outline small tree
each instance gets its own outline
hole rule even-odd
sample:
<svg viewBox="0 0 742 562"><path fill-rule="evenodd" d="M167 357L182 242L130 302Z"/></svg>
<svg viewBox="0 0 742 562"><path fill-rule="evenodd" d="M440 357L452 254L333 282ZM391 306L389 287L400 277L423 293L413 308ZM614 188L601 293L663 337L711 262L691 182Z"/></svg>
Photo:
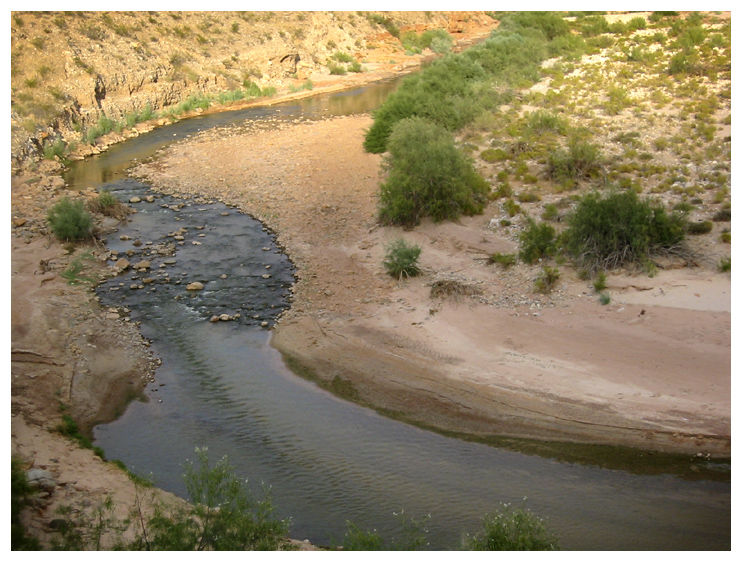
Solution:
<svg viewBox="0 0 742 562"><path fill-rule="evenodd" d="M462 215L482 213L489 191L489 185L475 170L471 161L456 147L453 136L447 130L424 119L415 117L400 121L394 128L388 142L389 155L385 159L388 175L387 179L381 186L379 220L384 224L393 224L405 226L416 226L423 217L431 216L436 221L455 219Z"/></svg>
<svg viewBox="0 0 742 562"><path fill-rule="evenodd" d="M80 200L72 201L68 197L64 197L49 210L47 217L48 222L52 231L59 240L66 241L74 241L86 239L91 235L92 220L89 213L85 209L84 203Z"/></svg>

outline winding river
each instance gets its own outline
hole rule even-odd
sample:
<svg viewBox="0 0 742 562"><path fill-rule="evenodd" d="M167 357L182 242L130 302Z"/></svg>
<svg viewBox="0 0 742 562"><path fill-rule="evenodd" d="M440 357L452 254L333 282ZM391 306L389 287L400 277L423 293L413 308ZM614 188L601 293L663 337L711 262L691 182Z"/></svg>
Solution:
<svg viewBox="0 0 742 562"><path fill-rule="evenodd" d="M153 192L150 187L125 177L131 162L146 159L162 147L209 127L241 126L250 121L300 121L370 111L395 87L393 83L381 83L357 90L264 108L255 108L188 119L112 147L108 152L71 167L66 179L71 188L105 187L126 200L135 195L143 199L134 218L106 241L109 248L124 256L129 251L131 261L149 259L151 269L111 279L97 289L104 305L128 308L162 363L144 401L133 401L118 421L95 428L95 441L110 458L120 459L134 472L152 476L157 486L185 496L182 464L193 457L195 447L207 447L212 461L227 455L231 464L257 488L269 485L278 516L291 518L291 537L324 544L342 540L347 521L389 537L397 533L400 512L419 520L428 517L430 549L458 549L463 533L475 531L481 516L505 503L527 507L545 519L565 550L725 550L731 548L731 477L728 466L704 464L716 477L699 478L691 459L676 459L669 469L659 467L667 459L632 451L615 452L623 462L601 460L579 463L449 438L400 423L340 399L291 373L271 345L269 328L290 304L293 266L275 245L275 237L255 220L221 203L202 199L177 200ZM193 280L204 283L204 291L185 290ZM229 314L232 321L210 322L211 316Z"/></svg>

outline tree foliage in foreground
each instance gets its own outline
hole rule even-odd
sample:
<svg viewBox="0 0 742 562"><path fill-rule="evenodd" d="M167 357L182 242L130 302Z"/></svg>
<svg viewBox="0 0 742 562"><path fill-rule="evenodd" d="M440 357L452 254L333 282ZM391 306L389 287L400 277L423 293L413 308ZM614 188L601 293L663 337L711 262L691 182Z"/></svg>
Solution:
<svg viewBox="0 0 742 562"><path fill-rule="evenodd" d="M381 186L379 219L382 224L406 226L415 226L425 217L430 217L435 221L455 219L462 215L470 215L482 213L490 189L485 180L477 173L470 159L456 147L453 136L442 127L421 118L410 118L399 122L394 128L388 144L389 153L385 160L389 176Z"/></svg>
<svg viewBox="0 0 742 562"><path fill-rule="evenodd" d="M483 518L481 528L476 534L464 536L463 546L465 550L482 551L550 551L559 549L558 540L546 527L543 520L524 508L514 509L505 504L502 509Z"/></svg>
<svg viewBox="0 0 742 562"><path fill-rule="evenodd" d="M211 467L205 450L197 450L197 462L187 464L184 478L186 487L191 503L188 507L173 510L157 509L154 515L147 523L147 533L142 532L130 548L146 550L242 551L247 550L277 550L288 534L288 521L271 518L273 506L267 493L262 499L254 499L246 481L239 479L225 457Z"/></svg>

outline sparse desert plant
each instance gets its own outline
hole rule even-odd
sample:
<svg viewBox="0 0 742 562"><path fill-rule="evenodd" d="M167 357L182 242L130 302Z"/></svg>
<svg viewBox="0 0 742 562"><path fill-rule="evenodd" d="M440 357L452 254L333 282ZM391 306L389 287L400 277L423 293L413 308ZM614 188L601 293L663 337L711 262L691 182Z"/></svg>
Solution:
<svg viewBox="0 0 742 562"><path fill-rule="evenodd" d="M560 279L560 272L556 267L544 266L540 274L537 278L535 282L536 289L540 292L546 294L551 293L558 280Z"/></svg>
<svg viewBox="0 0 742 562"><path fill-rule="evenodd" d="M731 208L724 208L716 212L713 217L713 221L718 222L726 222L731 221Z"/></svg>
<svg viewBox="0 0 742 562"><path fill-rule="evenodd" d="M47 215L47 220L54 235L61 241L76 241L85 239L91 236L92 220L89 213L86 210L83 201L79 200L74 201L67 197L63 197L59 202L52 206Z"/></svg>
<svg viewBox="0 0 742 562"><path fill-rule="evenodd" d="M601 271L596 275L596 277L593 282L593 286L596 292L600 293L605 289L606 285L606 276L605 272Z"/></svg>
<svg viewBox="0 0 742 562"><path fill-rule="evenodd" d="M599 295L599 301L603 306L607 305L611 302L611 298L609 294L602 291Z"/></svg>
<svg viewBox="0 0 742 562"><path fill-rule="evenodd" d="M430 297L434 299L438 298L443 299L450 299L456 301L481 294L481 289L475 285L465 283L455 279L441 279L433 282L431 285Z"/></svg>
<svg viewBox="0 0 742 562"><path fill-rule="evenodd" d="M421 272L418 262L421 252L421 248L417 245L408 244L403 238L397 238L385 247L386 252L383 264L388 274L393 277L399 279L407 277L413 277L419 275Z"/></svg>
<svg viewBox="0 0 742 562"><path fill-rule="evenodd" d="M730 272L731 270L731 259L730 255L729 257L722 257L718 265L718 268L720 272Z"/></svg>
<svg viewBox="0 0 742 562"><path fill-rule="evenodd" d="M538 223L534 219L529 219L527 228L519 235L520 249L519 256L525 263L532 264L536 262L540 259L552 256L556 253L556 231L552 226L544 222Z"/></svg>
<svg viewBox="0 0 742 562"><path fill-rule="evenodd" d="M559 216L559 212L557 206L552 203L548 203L544 206L544 210L541 216L541 220L551 221L558 220Z"/></svg>
<svg viewBox="0 0 742 562"><path fill-rule="evenodd" d="M109 191L105 190L101 190L97 197L88 203L88 207L91 212L100 214L121 220L123 220L131 211L127 206L120 202L116 196Z"/></svg>
<svg viewBox="0 0 742 562"><path fill-rule="evenodd" d="M492 264L500 264L503 268L507 268L513 265L517 262L517 258L516 254L508 253L502 253L498 252L490 256L488 261Z"/></svg>
<svg viewBox="0 0 742 562"><path fill-rule="evenodd" d="M601 154L598 147L586 141L573 139L569 144L567 149L561 149L554 152L549 156L547 171L549 176L556 181L565 181L582 179L594 176L600 171L601 163Z"/></svg>
<svg viewBox="0 0 742 562"><path fill-rule="evenodd" d="M713 221L698 221L696 222L689 222L687 225L686 230L688 234L695 235L708 234L713 228Z"/></svg>

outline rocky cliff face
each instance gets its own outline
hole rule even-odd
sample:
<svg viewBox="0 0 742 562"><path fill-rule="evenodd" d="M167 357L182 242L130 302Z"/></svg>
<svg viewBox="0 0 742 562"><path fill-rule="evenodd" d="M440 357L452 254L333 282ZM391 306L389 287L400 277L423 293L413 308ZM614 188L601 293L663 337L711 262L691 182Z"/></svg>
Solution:
<svg viewBox="0 0 742 562"><path fill-rule="evenodd" d="M481 12L12 12L11 23L11 156L14 165L38 156L54 141L83 144L87 133L104 116L119 124L148 107L155 111L167 110L193 94L212 94L241 88L248 81L264 89L272 86L278 93L331 77L328 62L334 53L343 52L369 69L396 64L406 56L399 37L408 30L445 29L455 37L469 28L495 24L493 18Z"/></svg>

